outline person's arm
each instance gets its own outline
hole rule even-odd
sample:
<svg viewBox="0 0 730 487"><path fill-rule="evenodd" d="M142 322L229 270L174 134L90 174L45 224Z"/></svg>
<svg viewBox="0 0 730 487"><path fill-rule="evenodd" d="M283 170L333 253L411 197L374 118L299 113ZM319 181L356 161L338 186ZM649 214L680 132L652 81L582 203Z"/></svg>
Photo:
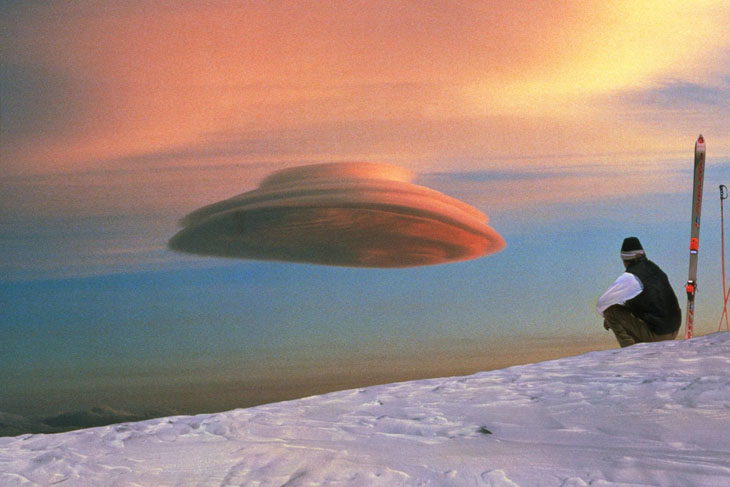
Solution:
<svg viewBox="0 0 730 487"><path fill-rule="evenodd" d="M642 282L633 274L625 272L618 277L615 281L598 300L596 307L598 312L602 317L604 311L611 306L616 304L623 305L629 300L641 293L643 289Z"/></svg>

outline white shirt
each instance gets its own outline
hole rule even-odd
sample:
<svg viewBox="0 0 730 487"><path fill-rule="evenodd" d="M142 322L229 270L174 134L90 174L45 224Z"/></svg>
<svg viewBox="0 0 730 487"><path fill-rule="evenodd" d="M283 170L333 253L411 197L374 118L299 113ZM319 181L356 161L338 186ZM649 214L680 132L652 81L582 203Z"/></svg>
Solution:
<svg viewBox="0 0 730 487"><path fill-rule="evenodd" d="M611 306L616 304L623 305L629 300L640 294L643 290L643 286L640 280L633 274L626 272L619 276L616 280L604 293L598 300L596 307L598 312L602 317L605 310Z"/></svg>

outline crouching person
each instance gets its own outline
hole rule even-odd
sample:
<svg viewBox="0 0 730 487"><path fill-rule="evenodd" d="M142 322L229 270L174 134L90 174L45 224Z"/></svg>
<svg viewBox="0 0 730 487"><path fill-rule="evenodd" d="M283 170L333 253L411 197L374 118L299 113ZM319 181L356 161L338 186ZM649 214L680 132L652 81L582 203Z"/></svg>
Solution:
<svg viewBox="0 0 730 487"><path fill-rule="evenodd" d="M676 339L681 323L681 310L676 296L665 273L654 263L646 258L645 252L638 238L630 236L624 240L621 250L621 256L625 270L598 300L597 311L604 317L604 329L613 331L621 348L640 342L652 342Z"/></svg>

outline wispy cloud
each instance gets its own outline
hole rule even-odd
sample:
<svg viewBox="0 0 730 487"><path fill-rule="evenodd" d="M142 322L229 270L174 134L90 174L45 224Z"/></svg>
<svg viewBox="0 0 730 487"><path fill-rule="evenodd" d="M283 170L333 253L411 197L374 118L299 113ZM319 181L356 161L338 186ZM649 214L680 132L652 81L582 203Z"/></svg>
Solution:
<svg viewBox="0 0 730 487"><path fill-rule="evenodd" d="M624 100L629 103L667 110L697 110L701 109L726 110L730 107L730 78L725 78L722 84L716 85L704 84L678 80L666 81L655 87L639 90L630 91L623 95Z"/></svg>
<svg viewBox="0 0 730 487"><path fill-rule="evenodd" d="M578 205L599 201L614 201L618 203L638 195L676 194L685 191L689 186L682 184L686 175L686 168L677 160L644 160L632 153L627 163L619 165L600 162L549 166L542 170L531 169L439 172L421 174L419 181L460 198L487 212L503 211L512 212L527 208L541 208L542 216L550 220L553 216L548 208L566 204Z"/></svg>

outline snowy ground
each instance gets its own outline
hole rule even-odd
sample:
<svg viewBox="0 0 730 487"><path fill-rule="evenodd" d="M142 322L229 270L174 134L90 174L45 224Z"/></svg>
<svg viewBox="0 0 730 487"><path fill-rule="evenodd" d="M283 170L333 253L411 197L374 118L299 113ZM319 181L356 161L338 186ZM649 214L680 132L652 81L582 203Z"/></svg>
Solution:
<svg viewBox="0 0 730 487"><path fill-rule="evenodd" d="M395 486L618 486L730 486L730 333L720 333L690 340L640 345L468 376L417 381L372 387L216 414L173 417L101 427L65 433L0 438L0 485L181 486L191 485L298 486L310 485Z"/></svg>

